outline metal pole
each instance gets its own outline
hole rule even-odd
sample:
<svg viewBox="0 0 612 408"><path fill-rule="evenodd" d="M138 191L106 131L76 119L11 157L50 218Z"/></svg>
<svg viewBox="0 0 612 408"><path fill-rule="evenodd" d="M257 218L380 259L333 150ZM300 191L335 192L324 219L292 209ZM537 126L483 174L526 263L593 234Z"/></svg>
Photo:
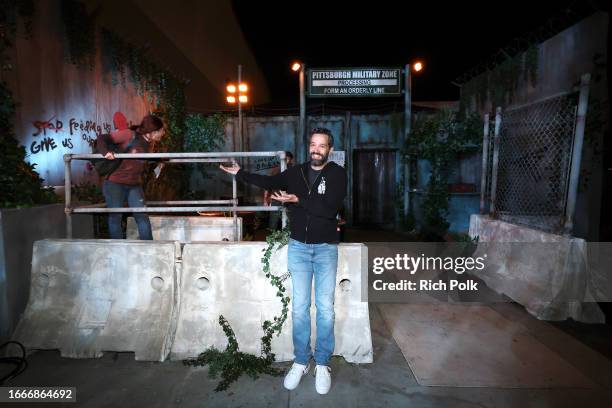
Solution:
<svg viewBox="0 0 612 408"><path fill-rule="evenodd" d="M497 107L496 112L495 122L494 145L492 168L491 191L491 201L490 212L491 216L495 217L496 205L496 194L497 180L498 170L499 154L500 142L501 114L501 107Z"/></svg>
<svg viewBox="0 0 612 408"><path fill-rule="evenodd" d="M278 152L280 163L280 171L281 173L285 171L286 171L287 167L286 158L286 154L283 150ZM284 205L282 208L282 226L283 230L286 227L287 221L286 207Z"/></svg>
<svg viewBox="0 0 612 408"><path fill-rule="evenodd" d="M301 69L299 73L299 80L300 102L300 108L299 131L299 136L298 141L300 138L303 142L303 145L304 161L306 161L308 156L308 145L309 145L306 134L306 108L305 85L306 65L303 63Z"/></svg>
<svg viewBox="0 0 612 408"><path fill-rule="evenodd" d="M66 226L66 239L72 239L72 223L71 192L71 154L64 154L65 172L65 204Z"/></svg>
<svg viewBox="0 0 612 408"><path fill-rule="evenodd" d="M405 90L404 97L405 95L404 127L405 141L407 141L409 136L411 132L411 95L412 89L411 68L410 64L405 64Z"/></svg>
<svg viewBox="0 0 612 408"><path fill-rule="evenodd" d="M406 64L404 69L405 73L405 83L404 102L405 106L404 113L404 134L402 139L405 145L407 144L411 131L411 97L412 89L411 68L411 64ZM404 219L407 219L410 203L410 182L409 184L410 172L409 165L410 161L410 157L407 157L407 163L405 164L404 173L405 178L404 183Z"/></svg>
<svg viewBox="0 0 612 408"><path fill-rule="evenodd" d="M282 206L208 206L186 207L125 207L103 208L87 206L88 207L77 207L72 209L72 213L158 213L188 213L212 211L217 212L232 212L234 209L248 211L278 211L282 210Z"/></svg>
<svg viewBox="0 0 612 408"><path fill-rule="evenodd" d="M243 137L241 136L243 135L242 130L242 111L240 99L240 93L238 90L238 132L240 144L240 150L243 151L244 149ZM240 85L240 84L242 80L242 66L238 64L238 89Z"/></svg>
<svg viewBox="0 0 612 408"><path fill-rule="evenodd" d="M584 134L588 104L589 91L590 73L582 75L580 89L575 131L572 150L572 154L570 175L565 213L566 218L564 228L564 235L571 235L573 228L573 222L577 198L581 164L582 152L584 138Z"/></svg>
<svg viewBox="0 0 612 408"><path fill-rule="evenodd" d="M410 201L410 187L411 189L410 180L411 176L410 167L410 162L411 158L408 154L403 158L405 162L404 165L404 207L403 212L404 220L408 220L407 219L409 213Z"/></svg>
<svg viewBox="0 0 612 408"><path fill-rule="evenodd" d="M275 157L279 153L276 151L267 151L263 152L219 152L213 153L209 152L205 153L125 153L114 154L116 158L139 159L162 159L185 158L199 159L204 158L211 158L210 162L217 162L221 163L230 161L226 159L232 159L238 157ZM71 154L71 159L74 160L100 159L101 155L99 154ZM216 160L212 160L212 158L217 158Z"/></svg>
<svg viewBox="0 0 612 408"><path fill-rule="evenodd" d="M482 158L481 190L480 199L480 214L484 214L487 212L485 210L486 190L488 174L487 173L488 169L489 141L489 115L488 113L484 115L483 143Z"/></svg>
<svg viewBox="0 0 612 408"><path fill-rule="evenodd" d="M233 207L232 211L233 213L234 235L233 240L235 241L239 241L241 237L240 238L238 234L237 213L237 186L236 177L234 174L232 177L232 185L233 203Z"/></svg>

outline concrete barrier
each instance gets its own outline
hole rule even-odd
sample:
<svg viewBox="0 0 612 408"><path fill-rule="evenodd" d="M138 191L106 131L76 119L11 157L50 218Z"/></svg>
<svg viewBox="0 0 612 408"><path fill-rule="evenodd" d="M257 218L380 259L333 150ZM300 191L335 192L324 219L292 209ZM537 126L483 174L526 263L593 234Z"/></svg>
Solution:
<svg viewBox="0 0 612 408"><path fill-rule="evenodd" d="M172 359L192 358L212 346L223 350L228 342L218 322L219 315L224 315L233 328L242 351L259 355L263 322L281 314L281 303L276 289L263 274L261 260L266 244L262 242L185 243L182 253L179 242L104 240L42 240L34 244L30 301L13 337L30 349L59 349L62 356L77 358L100 357L104 351L133 351L137 360L164 361L169 352ZM340 244L335 301L336 321L335 325L336 343L334 354L342 356L350 363L371 363L373 358L368 307L360 298L362 268L367 268L367 247L361 244ZM281 335L272 339L272 349L278 361L293 360L290 311ZM278 277L287 273L287 247L273 254L270 264L272 273ZM311 313L313 328L311 345L315 345L315 303L313 298ZM291 280L289 276L284 282L287 294L291 295Z"/></svg>
<svg viewBox="0 0 612 408"><path fill-rule="evenodd" d="M263 273L260 259L267 244L260 242L245 243L194 243L185 245L183 251L183 272L181 282L181 303L176 335L171 352L171 359L180 359L194 357L211 346L224 349L227 343L226 338L218 322L219 315L223 315L233 328L242 351L260 355L260 339L263 334L261 327L264 320L280 315L281 305L275 289ZM368 304L360 302L361 268L367 268L367 247L361 244L341 244L339 248L339 262L335 300L336 321L335 325L336 345L334 354L343 356L349 363L372 363L372 348ZM287 361L293 359L291 332L291 310L280 337L273 337L272 350L276 355L276 361ZM287 272L287 247L273 254L270 264L272 274L279 276ZM311 313L313 327L311 344L315 344L315 304L313 299ZM291 295L291 280L289 276L284 282L288 294Z"/></svg>
<svg viewBox="0 0 612 408"><path fill-rule="evenodd" d="M487 268L480 271L475 269L474 274L485 282L487 286L499 293L503 293L525 307L527 311L539 319L550 320L564 320L569 318L588 323L604 323L605 317L589 291L589 273L586 268L588 256L587 243L583 239L553 234L493 219L488 216L473 214L470 220L470 237L480 237L477 255L488 254Z"/></svg>
<svg viewBox="0 0 612 408"><path fill-rule="evenodd" d="M234 226L232 217L218 217L196 216L189 217L177 216L150 216L150 219L154 240L171 240L180 241L182 244L190 242L203 241L233 241ZM138 232L134 217L128 217L127 230L127 239L138 240ZM241 240L242 234L242 218L238 218L238 236Z"/></svg>
<svg viewBox="0 0 612 408"><path fill-rule="evenodd" d="M169 351L175 327L178 298L175 265L180 253L180 246L174 242L153 242L114 240L43 240L34 242L32 263L31 286L28 305L13 337L30 349L59 349L62 356L76 358L100 357L104 351L134 351L136 360L164 361Z"/></svg>

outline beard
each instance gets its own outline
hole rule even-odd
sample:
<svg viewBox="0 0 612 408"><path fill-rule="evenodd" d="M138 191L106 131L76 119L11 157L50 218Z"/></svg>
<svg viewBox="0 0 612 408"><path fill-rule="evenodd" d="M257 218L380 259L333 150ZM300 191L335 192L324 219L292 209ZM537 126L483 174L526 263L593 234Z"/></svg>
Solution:
<svg viewBox="0 0 612 408"><path fill-rule="evenodd" d="M312 164L316 166L320 166L324 164L328 161L329 154L319 156L314 153L310 153L310 156Z"/></svg>

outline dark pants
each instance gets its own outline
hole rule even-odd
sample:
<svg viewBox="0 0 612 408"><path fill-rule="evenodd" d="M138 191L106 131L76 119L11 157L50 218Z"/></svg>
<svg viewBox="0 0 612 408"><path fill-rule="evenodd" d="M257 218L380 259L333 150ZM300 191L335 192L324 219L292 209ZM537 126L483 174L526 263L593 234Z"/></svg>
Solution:
<svg viewBox="0 0 612 408"><path fill-rule="evenodd" d="M116 183L105 180L103 187L103 192L107 206L107 208L118 208L123 207L126 199L129 207L145 207L144 194L141 185L128 185ZM142 240L153 240L152 231L148 215L143 213L134 213L134 217L139 231L139 238ZM123 239L123 234L121 223L122 217L122 213L109 213L108 219L109 233L111 239Z"/></svg>

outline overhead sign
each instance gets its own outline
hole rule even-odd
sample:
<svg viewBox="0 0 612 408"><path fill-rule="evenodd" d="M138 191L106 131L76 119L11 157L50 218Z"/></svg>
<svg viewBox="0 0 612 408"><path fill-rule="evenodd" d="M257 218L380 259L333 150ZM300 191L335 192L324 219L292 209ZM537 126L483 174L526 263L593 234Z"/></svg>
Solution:
<svg viewBox="0 0 612 408"><path fill-rule="evenodd" d="M312 69L308 70L308 96L313 97L353 97L357 96L362 97L401 96L401 68L344 68L342 69Z"/></svg>

